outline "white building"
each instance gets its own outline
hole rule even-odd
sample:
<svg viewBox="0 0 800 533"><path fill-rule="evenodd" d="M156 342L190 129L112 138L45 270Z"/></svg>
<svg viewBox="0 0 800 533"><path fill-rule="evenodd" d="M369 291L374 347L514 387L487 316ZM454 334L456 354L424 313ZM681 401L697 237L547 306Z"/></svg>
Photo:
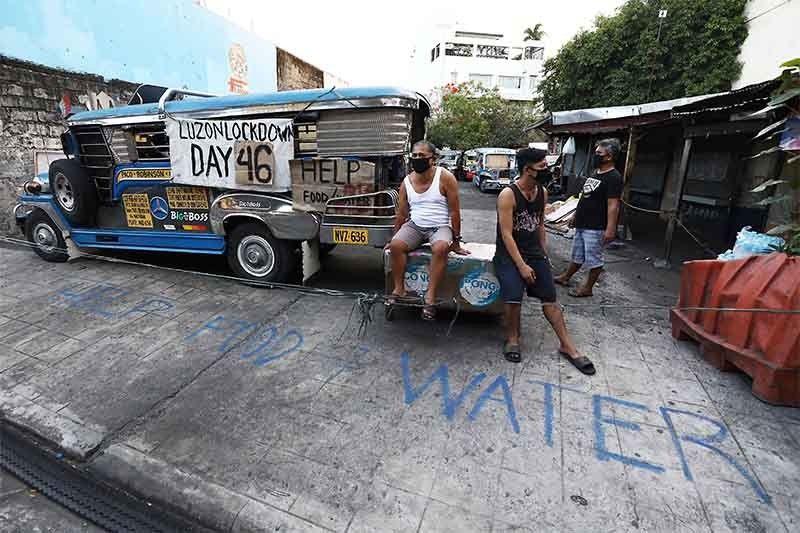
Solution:
<svg viewBox="0 0 800 533"><path fill-rule="evenodd" d="M523 41L521 34L518 39L509 38L502 34L467 31L454 26L438 26L434 32L426 35L426 39L417 45L413 56L416 90L430 95L435 89L446 85L472 81L477 82L488 88L498 87L502 97L509 100L530 101L536 96L537 87L540 80L544 58L544 48L540 41Z"/></svg>
<svg viewBox="0 0 800 533"><path fill-rule="evenodd" d="M779 64L800 56L800 34L797 30L797 26L800 21L800 0L749 0L745 12L749 33L741 48L739 58L743 65L740 77L733 85L734 89L774 78L780 74Z"/></svg>

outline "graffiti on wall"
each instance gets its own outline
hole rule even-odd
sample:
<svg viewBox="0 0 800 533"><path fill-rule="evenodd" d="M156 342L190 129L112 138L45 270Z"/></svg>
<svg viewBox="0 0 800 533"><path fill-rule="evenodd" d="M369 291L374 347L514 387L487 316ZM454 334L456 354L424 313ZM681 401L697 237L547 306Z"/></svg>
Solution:
<svg viewBox="0 0 800 533"><path fill-rule="evenodd" d="M232 43L228 52L228 59L230 71L230 76L228 82L228 88L229 92L237 94L247 94L249 86L248 83L248 70L247 61L244 48L240 43Z"/></svg>
<svg viewBox="0 0 800 533"><path fill-rule="evenodd" d="M63 117L82 111L90 110L91 111L103 109L109 109L117 106L113 98L104 91L97 93L88 90L87 93L79 95L75 97L69 93L64 93L58 105L58 109Z"/></svg>

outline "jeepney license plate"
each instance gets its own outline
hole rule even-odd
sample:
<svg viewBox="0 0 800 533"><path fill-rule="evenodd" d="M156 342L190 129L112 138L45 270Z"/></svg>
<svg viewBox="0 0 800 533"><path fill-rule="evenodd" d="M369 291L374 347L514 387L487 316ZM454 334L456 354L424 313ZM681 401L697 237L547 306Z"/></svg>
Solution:
<svg viewBox="0 0 800 533"><path fill-rule="evenodd" d="M510 183L510 179L504 178L503 179L499 179L499 183L505 185L509 184Z"/></svg>
<svg viewBox="0 0 800 533"><path fill-rule="evenodd" d="M368 229L334 227L332 230L333 242L339 244L364 245L369 245L368 233Z"/></svg>

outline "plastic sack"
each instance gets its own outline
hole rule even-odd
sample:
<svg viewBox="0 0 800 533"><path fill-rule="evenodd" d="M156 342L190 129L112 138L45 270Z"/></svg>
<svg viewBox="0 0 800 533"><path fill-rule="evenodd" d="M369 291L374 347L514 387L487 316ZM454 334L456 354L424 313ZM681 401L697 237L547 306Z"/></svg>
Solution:
<svg viewBox="0 0 800 533"><path fill-rule="evenodd" d="M782 238L752 231L751 226L745 226L738 232L734 248L723 253L718 256L717 260L735 260L754 255L768 254L774 252L785 243Z"/></svg>

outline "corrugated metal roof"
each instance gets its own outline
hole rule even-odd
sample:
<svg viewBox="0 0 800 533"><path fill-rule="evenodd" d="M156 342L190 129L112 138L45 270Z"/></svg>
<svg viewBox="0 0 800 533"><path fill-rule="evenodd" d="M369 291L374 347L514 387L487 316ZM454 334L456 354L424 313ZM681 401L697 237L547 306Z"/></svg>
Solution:
<svg viewBox="0 0 800 533"><path fill-rule="evenodd" d="M781 81L774 79L740 88L735 90L708 97L702 101L676 106L672 113L674 117L681 117L710 112L726 111L749 107L754 105L760 107L769 99L771 92L775 90Z"/></svg>
<svg viewBox="0 0 800 533"><path fill-rule="evenodd" d="M682 106L717 96L723 93L696 96L670 100L623 106L604 107L552 112L552 122L553 126L579 123L632 117L672 110L676 107Z"/></svg>

